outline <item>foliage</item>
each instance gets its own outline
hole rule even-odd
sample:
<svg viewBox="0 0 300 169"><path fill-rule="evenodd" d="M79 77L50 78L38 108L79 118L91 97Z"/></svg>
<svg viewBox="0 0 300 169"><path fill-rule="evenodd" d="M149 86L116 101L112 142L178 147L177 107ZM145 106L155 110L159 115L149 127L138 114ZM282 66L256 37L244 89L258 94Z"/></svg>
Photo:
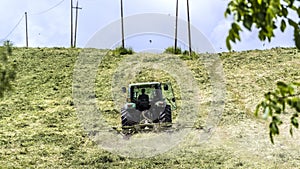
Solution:
<svg viewBox="0 0 300 169"><path fill-rule="evenodd" d="M129 55L134 53L133 49L132 48L128 48L118 47L112 51L114 56L126 55L129 54Z"/></svg>
<svg viewBox="0 0 300 169"><path fill-rule="evenodd" d="M250 31L252 31L253 26L260 31L258 33L258 38L262 41L268 40L270 42L275 35L274 31L279 27L282 32L286 31L287 24L294 28L294 39L296 47L300 50L300 11L299 0L286 0L282 1L278 0L231 0L225 12L225 17L232 15L234 16L233 21L226 40L226 45L229 50L231 50L231 42L236 43L237 40L241 41L240 33L243 27ZM261 107L263 109L264 117L271 117L272 120L269 126L270 132L270 139L272 143L274 143L273 136L279 134L279 130L278 125L282 124L282 120L277 116L285 112L286 105L289 105L291 108L296 110L296 112L291 118L291 125L298 128L298 123L297 119L300 108L300 104L298 96L300 94L295 94L295 86L299 85L299 83L293 83L289 86L283 82L278 82L276 92L269 92L265 94L265 100L257 106L256 116ZM298 18L293 18L293 14L297 14ZM291 136L293 134L292 126L290 129Z"/></svg>
<svg viewBox="0 0 300 169"><path fill-rule="evenodd" d="M4 95L4 92L7 91L12 90L12 88L11 81L15 80L16 74L15 70L16 68L16 64L9 61L9 56L13 55L12 54L12 43L9 41L5 41L4 43L4 47L1 47L0 50L0 97L1 99Z"/></svg>
<svg viewBox="0 0 300 169"><path fill-rule="evenodd" d="M181 60L182 58L183 60L190 59L198 59L199 57L197 53L193 51L192 51L191 55L188 50L186 50L182 52Z"/></svg>
<svg viewBox="0 0 300 169"><path fill-rule="evenodd" d="M166 48L164 52L164 53L173 54L182 54L181 48L177 47L175 51L175 47L173 46Z"/></svg>
<svg viewBox="0 0 300 169"><path fill-rule="evenodd" d="M277 82L277 89L273 92L269 92L265 94L265 100L263 101L258 105L257 106L255 114L257 117L259 111L262 107L263 117L266 118L271 117L272 120L269 126L270 134L270 140L274 145L274 141L273 136L275 135L279 135L279 130L278 125L280 125L283 123L278 116L279 115L285 113L286 113L287 107L285 106L289 106L292 110L296 111L294 112L290 119L291 124L290 129L290 134L293 135L293 127L298 128L299 128L298 115L299 117L300 109L300 91L296 89L298 88L296 87L300 87L300 83L295 83L287 84L283 82Z"/></svg>
<svg viewBox="0 0 300 169"><path fill-rule="evenodd" d="M193 51L192 52L190 55L188 50L186 50L182 51L181 48L176 48L176 49L175 51L175 47L171 46L171 47L166 48L164 52L164 53L173 54L180 55L180 58L184 60L197 59L199 58L197 53Z"/></svg>
<svg viewBox="0 0 300 169"><path fill-rule="evenodd" d="M236 43L236 40L241 40L240 33L242 30L241 26L245 28L251 32L253 25L259 30L258 38L262 41L266 40L271 41L272 37L275 37L274 31L279 27L282 32L284 32L287 26L287 23L294 28L294 39L296 47L300 50L300 20L298 21L292 17L294 11L297 15L299 20L300 15L300 11L299 0L286 0L282 1L278 0L231 0L225 12L225 18L229 15L234 15L234 20L229 31L229 33L226 39L226 45L229 50L231 50L231 42Z"/></svg>

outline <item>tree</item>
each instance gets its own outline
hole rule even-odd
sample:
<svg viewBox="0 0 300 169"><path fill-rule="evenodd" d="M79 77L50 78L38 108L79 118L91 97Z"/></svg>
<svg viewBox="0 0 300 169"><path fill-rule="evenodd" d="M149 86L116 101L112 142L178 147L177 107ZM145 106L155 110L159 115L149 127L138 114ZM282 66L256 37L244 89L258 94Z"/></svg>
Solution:
<svg viewBox="0 0 300 169"><path fill-rule="evenodd" d="M15 80L16 74L15 70L16 68L16 64L14 63L9 62L9 58L8 57L12 55L12 43L9 41L5 41L3 47L0 47L0 97L1 99L4 95L4 92L11 90L12 90L12 88L11 81Z"/></svg>
<svg viewBox="0 0 300 169"><path fill-rule="evenodd" d="M279 117L280 114L287 113L287 111L295 111L292 115L290 119L291 124L290 127L290 134L293 135L293 127L298 128L299 128L298 115L299 117L300 109L300 93L299 86L300 88L300 83L295 83L287 84L283 82L277 82L277 87L274 92L269 92L264 95L265 97L264 101L257 105L255 113L256 116L258 116L259 111L263 111L263 116L266 120L269 117L271 117L271 121L269 125L269 129L270 131L269 133L271 142L274 143L273 135L279 135L279 130L278 125L282 124L282 122L280 118Z"/></svg>
<svg viewBox="0 0 300 169"><path fill-rule="evenodd" d="M236 43L237 40L241 40L240 36L240 32L243 30L242 27L246 28L247 30L252 31L254 25L257 30L259 30L258 34L258 38L262 41L268 40L270 42L273 37L275 37L274 32L278 27L283 33L288 25L294 28L294 39L296 47L300 50L300 9L299 4L300 0L231 0L225 12L225 17L228 17L228 14L234 16L229 33L226 39L226 45L229 50L231 50L231 42ZM294 12L298 17L298 21L292 17Z"/></svg>
<svg viewBox="0 0 300 169"><path fill-rule="evenodd" d="M243 27L250 31L253 29L253 24L258 31L258 38L262 41L266 40L271 41L274 36L275 38L274 31L279 27L283 33L288 25L294 28L294 36L295 46L300 50L300 0L231 0L225 12L225 18L229 15L233 15L233 23L231 24L231 28L226 39L226 45L229 50L231 50L231 42L236 43L236 40L241 40L240 35ZM279 135L279 130L278 126L283 123L279 117L279 115L287 112L288 111L293 111L290 121L290 134L293 135L293 127L298 128L299 126L298 117L300 113L300 83L293 82L290 85L283 82L277 82L277 87L275 91L269 92L264 95L264 101L257 105L255 113L257 117L259 112L262 112L264 119L271 118L271 121L269 125L270 142L274 143L273 135ZM297 17L292 18L293 12Z"/></svg>

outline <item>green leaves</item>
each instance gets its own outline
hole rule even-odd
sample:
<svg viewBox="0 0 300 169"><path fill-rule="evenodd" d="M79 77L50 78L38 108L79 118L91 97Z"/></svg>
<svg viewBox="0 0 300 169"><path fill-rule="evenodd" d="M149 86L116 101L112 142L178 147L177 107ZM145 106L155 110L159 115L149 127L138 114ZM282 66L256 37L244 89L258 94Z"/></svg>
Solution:
<svg viewBox="0 0 300 169"><path fill-rule="evenodd" d="M12 90L11 81L13 81L15 79L16 75L15 71L16 67L16 64L14 63L10 63L8 57L12 55L12 45L10 41L5 41L4 43L4 47L0 47L0 97L1 99L4 95L4 92L7 91Z"/></svg>
<svg viewBox="0 0 300 169"><path fill-rule="evenodd" d="M258 4L261 5L262 4L262 0L257 0Z"/></svg>
<svg viewBox="0 0 300 169"><path fill-rule="evenodd" d="M299 128L298 118L297 120L298 116L298 114L296 113L292 115L294 116L291 117L291 123L295 128Z"/></svg>
<svg viewBox="0 0 300 169"><path fill-rule="evenodd" d="M251 32L254 24L255 28L259 30L258 38L262 41L266 40L271 41L273 37L275 37L274 31L278 28L283 32L286 30L287 24L285 20L287 19L290 26L294 27L294 39L296 47L300 49L300 35L299 30L300 20L298 21L289 18L289 11L295 11L300 18L300 7L294 4L295 0L285 0L285 3L278 0L258 0L254 1L242 0L231 0L228 4L227 8L225 12L225 18L229 15L233 15L234 20L232 24L242 26ZM229 51L231 49L231 42L236 43L236 39L240 40L239 34L242 29L234 29L232 26L230 30L226 39L226 45ZM280 18L281 22L277 22Z"/></svg>
<svg viewBox="0 0 300 169"><path fill-rule="evenodd" d="M238 41L242 40L240 38L239 32L242 31L242 30L238 24L234 23L232 23L231 28L229 31L229 34L227 38L226 39L226 45L229 50L231 50L231 46L230 41L234 42L235 44L236 40L240 40Z"/></svg>
<svg viewBox="0 0 300 169"><path fill-rule="evenodd" d="M296 47L300 49L300 31L299 24L297 28L295 26L294 29L294 39L296 46Z"/></svg>
<svg viewBox="0 0 300 169"><path fill-rule="evenodd" d="M293 135L293 130L292 126L296 127L294 128L299 128L298 115L296 112L294 115L293 113L293 116L291 118L291 123L292 125L290 127L290 133L292 137Z"/></svg>
<svg viewBox="0 0 300 169"><path fill-rule="evenodd" d="M286 28L286 23L284 19L282 19L280 29L283 33L284 32Z"/></svg>
<svg viewBox="0 0 300 169"><path fill-rule="evenodd" d="M253 22L252 17L249 15L245 15L245 19L243 21L243 26L249 30L250 32L251 30L251 29Z"/></svg>
<svg viewBox="0 0 300 169"><path fill-rule="evenodd" d="M300 87L300 83L295 83L287 84L283 82L279 81L278 83L277 81L277 87L275 91L273 92L269 92L264 95L264 101L257 105L255 112L255 116L258 116L258 114L262 109L262 116L264 119L268 119L268 117L272 117L269 127L270 133L270 139L273 144L274 144L274 138L272 138L276 135L279 135L279 130L278 126L282 124L282 122L278 116L276 115L280 115L285 112L287 104L290 108L296 112L292 115L291 120L290 134L293 135L293 127L298 128L299 128L298 115L299 112L300 114L300 92L298 88Z"/></svg>
<svg viewBox="0 0 300 169"><path fill-rule="evenodd" d="M281 125L282 123L282 122L277 116L273 116L272 119L272 121L269 126L270 132L270 139L273 145L274 143L274 141L273 136L275 135L279 135L279 130L278 125Z"/></svg>

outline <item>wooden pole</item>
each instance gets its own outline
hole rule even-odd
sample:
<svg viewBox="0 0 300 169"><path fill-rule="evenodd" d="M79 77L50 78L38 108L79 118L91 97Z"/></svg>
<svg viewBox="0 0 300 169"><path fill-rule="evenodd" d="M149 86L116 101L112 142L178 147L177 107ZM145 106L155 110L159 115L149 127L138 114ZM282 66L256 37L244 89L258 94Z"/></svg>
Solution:
<svg viewBox="0 0 300 169"><path fill-rule="evenodd" d="M187 11L188 25L188 32L189 46L189 55L191 56L192 51L191 44L191 36L190 21L190 17L189 4L189 0L187 0Z"/></svg>
<svg viewBox="0 0 300 169"><path fill-rule="evenodd" d="M122 48L125 48L124 31L124 23L123 16L124 18L123 13L123 0L119 1L121 2L121 24L122 38Z"/></svg>
<svg viewBox="0 0 300 169"><path fill-rule="evenodd" d="M178 24L178 0L176 0L176 14L175 29L175 38L174 51L176 54L177 46L177 38Z"/></svg>
<svg viewBox="0 0 300 169"><path fill-rule="evenodd" d="M75 23L75 31L74 40L73 47L76 47L77 34L78 20L78 9L83 9L79 7L78 6L78 2L77 0L76 7L75 6L76 10Z"/></svg>
<svg viewBox="0 0 300 169"><path fill-rule="evenodd" d="M29 45L28 44L28 23L27 16L27 12L25 12L25 20L26 34L26 47L27 49Z"/></svg>
<svg viewBox="0 0 300 169"><path fill-rule="evenodd" d="M71 15L70 13L71 17L71 40L70 45L72 49L73 45L73 0L71 0L71 4L70 2L71 8Z"/></svg>

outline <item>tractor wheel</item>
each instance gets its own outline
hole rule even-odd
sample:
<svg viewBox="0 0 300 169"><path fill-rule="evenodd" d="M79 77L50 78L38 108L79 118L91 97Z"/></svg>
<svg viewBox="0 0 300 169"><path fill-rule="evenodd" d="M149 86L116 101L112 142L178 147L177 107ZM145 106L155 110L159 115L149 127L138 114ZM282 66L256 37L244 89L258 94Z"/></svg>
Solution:
<svg viewBox="0 0 300 169"><path fill-rule="evenodd" d="M166 105L164 112L161 113L159 118L161 123L162 121L164 123L165 122L172 123L172 120L171 107L170 105Z"/></svg>
<svg viewBox="0 0 300 169"><path fill-rule="evenodd" d="M129 113L126 109L122 108L121 111L121 116L122 126L132 126L136 124L137 123L128 119L129 114L128 116Z"/></svg>

